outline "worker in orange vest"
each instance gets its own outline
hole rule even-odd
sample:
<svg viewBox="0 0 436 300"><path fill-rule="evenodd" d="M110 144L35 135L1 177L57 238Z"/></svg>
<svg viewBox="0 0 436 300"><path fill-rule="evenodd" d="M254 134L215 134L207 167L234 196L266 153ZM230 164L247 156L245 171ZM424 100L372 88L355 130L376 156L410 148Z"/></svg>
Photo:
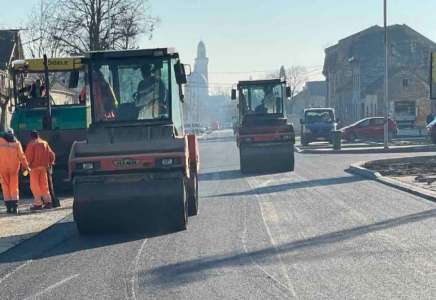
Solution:
<svg viewBox="0 0 436 300"><path fill-rule="evenodd" d="M26 148L25 153L31 169L30 174L30 186L34 199L31 210L38 210L52 208L52 201L49 190L48 176L47 174L49 169L54 163L55 159L55 155L47 142L42 139L37 131L31 131L31 139Z"/></svg>
<svg viewBox="0 0 436 300"><path fill-rule="evenodd" d="M20 143L15 137L12 129L8 129L0 138L0 182L2 189L4 201L7 209L7 213L18 213L19 187L19 176L20 164L22 169L23 170L30 171L27 161Z"/></svg>

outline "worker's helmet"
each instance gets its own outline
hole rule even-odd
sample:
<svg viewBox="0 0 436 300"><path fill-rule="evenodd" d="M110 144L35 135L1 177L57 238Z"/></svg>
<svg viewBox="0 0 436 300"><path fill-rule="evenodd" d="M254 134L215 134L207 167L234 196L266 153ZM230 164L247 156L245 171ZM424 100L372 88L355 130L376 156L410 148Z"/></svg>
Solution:
<svg viewBox="0 0 436 300"><path fill-rule="evenodd" d="M14 135L14 131L13 128L7 128L6 130L6 134Z"/></svg>
<svg viewBox="0 0 436 300"><path fill-rule="evenodd" d="M35 139L39 137L39 135L38 131L34 130L32 130L30 134L31 138Z"/></svg>
<svg viewBox="0 0 436 300"><path fill-rule="evenodd" d="M9 142L15 142L16 140L14 132L15 131L11 128L7 128L5 132L4 138Z"/></svg>

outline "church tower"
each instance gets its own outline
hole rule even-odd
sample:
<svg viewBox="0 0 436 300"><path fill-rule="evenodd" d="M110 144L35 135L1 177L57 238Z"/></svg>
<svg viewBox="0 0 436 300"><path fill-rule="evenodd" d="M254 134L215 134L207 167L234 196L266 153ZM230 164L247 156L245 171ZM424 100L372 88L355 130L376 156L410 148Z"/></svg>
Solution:
<svg viewBox="0 0 436 300"><path fill-rule="evenodd" d="M203 41L200 41L197 48L197 57L195 60L194 68L194 72L198 73L203 76L207 81L208 79L208 66L209 60L206 54L206 47Z"/></svg>
<svg viewBox="0 0 436 300"><path fill-rule="evenodd" d="M207 58L205 45L203 41L200 41L197 48L197 56L195 60L194 67L192 74L188 78L188 82L186 86L186 96L185 94L186 102L184 114L186 124L187 123L200 123L202 118L201 117L201 113L202 107L207 100L209 96L208 69L209 58Z"/></svg>

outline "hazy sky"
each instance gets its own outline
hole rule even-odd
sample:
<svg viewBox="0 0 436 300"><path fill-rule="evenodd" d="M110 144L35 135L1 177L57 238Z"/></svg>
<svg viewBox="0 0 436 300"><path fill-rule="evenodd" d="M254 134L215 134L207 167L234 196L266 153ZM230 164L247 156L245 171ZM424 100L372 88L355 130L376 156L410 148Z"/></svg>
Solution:
<svg viewBox="0 0 436 300"><path fill-rule="evenodd" d="M150 0L154 14L162 19L151 42L144 40L140 45L144 47L157 46L175 46L179 51L184 62L193 64L193 60L196 54L196 47L200 39L204 40L210 60L210 81L216 83L228 83L248 77L248 73L234 74L238 72L263 71L278 68L282 65L307 65L312 75L319 74L323 63L325 47L334 44L340 39L375 24L382 25L382 0L271 0L267 1L229 0ZM389 0L389 23L407 24L436 42L436 19L435 14L436 0ZM26 16L25 7L30 7L39 0L0 0L0 26L19 26ZM253 73L259 75L263 73Z"/></svg>

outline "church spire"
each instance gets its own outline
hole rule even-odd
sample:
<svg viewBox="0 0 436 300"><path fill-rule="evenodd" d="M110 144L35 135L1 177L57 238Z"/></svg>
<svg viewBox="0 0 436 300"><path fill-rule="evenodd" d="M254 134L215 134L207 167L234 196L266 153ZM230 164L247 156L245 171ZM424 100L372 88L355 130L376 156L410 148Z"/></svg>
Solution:
<svg viewBox="0 0 436 300"><path fill-rule="evenodd" d="M197 58L207 58L206 51L206 47L203 41L200 41L197 48Z"/></svg>
<svg viewBox="0 0 436 300"><path fill-rule="evenodd" d="M203 77L208 81L208 64L209 60L206 54L206 47L204 42L200 41L197 48L197 57L195 60L194 68L194 72L197 73Z"/></svg>

